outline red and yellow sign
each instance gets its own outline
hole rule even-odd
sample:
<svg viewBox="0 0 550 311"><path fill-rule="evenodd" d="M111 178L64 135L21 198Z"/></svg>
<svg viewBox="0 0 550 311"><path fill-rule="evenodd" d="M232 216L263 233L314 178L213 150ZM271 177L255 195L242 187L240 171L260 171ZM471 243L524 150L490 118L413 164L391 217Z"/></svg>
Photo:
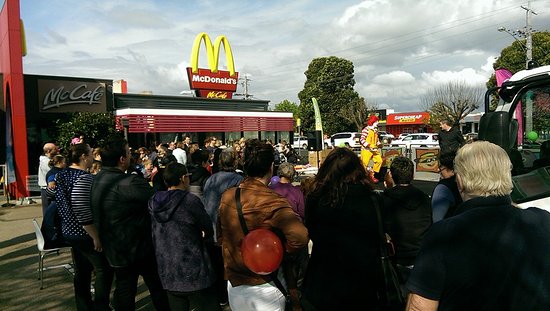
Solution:
<svg viewBox="0 0 550 311"><path fill-rule="evenodd" d="M218 36L213 44L209 37L206 33L202 32L195 39L191 55L190 66L187 70L190 88L197 90L200 97L230 99L237 88L238 78L238 73L235 72L233 55L229 42L225 36ZM198 68L198 55L200 51L201 41L204 41L208 62L209 69ZM220 50L223 43L225 53L228 71L218 70L219 58Z"/></svg>
<svg viewBox="0 0 550 311"><path fill-rule="evenodd" d="M416 112L412 113L408 113L388 114L387 121L386 125L394 125L417 124L423 124L429 121L430 116L428 112Z"/></svg>

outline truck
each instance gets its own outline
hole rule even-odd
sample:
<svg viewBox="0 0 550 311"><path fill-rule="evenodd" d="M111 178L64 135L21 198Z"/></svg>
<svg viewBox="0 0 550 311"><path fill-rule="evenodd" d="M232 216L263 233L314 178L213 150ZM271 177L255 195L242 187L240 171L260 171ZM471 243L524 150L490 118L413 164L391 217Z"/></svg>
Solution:
<svg viewBox="0 0 550 311"><path fill-rule="evenodd" d="M542 66L520 71L511 76L508 80L504 81L501 86L488 89L485 95L484 108L485 112L480 121L478 139L488 141L498 145L509 153L512 163L523 168L515 172L512 177L514 187L511 196L514 203L523 208L536 207L544 209L550 212L550 166L535 168L523 165L529 152L522 150L523 145L518 145L518 131L522 135L525 131L525 126L520 126L520 116L515 114L521 113L521 118L532 117L527 114L533 113L530 108L516 110L517 105L532 105L550 111L550 66ZM492 99L496 92L500 99L496 107L491 105ZM535 149L530 151L538 157L540 152Z"/></svg>

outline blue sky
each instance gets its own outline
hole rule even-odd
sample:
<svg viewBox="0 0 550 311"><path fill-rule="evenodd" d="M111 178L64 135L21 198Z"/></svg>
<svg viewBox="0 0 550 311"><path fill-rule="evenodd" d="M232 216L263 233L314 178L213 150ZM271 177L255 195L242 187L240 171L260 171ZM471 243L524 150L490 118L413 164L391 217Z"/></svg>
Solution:
<svg viewBox="0 0 550 311"><path fill-rule="evenodd" d="M176 95L189 88L185 68L189 66L191 49L196 34L206 31L213 40L219 35L225 35L231 43L236 69L242 78L246 73L250 77L249 92L257 99L270 100L273 105L285 99L298 102L297 94L303 87L307 67L313 58L333 55L351 60L355 66L356 92L381 108L389 108L399 112L422 110L421 97L440 83L456 80L482 86L493 72L492 63L501 50L513 42L513 37L496 29L503 26L512 30L525 28L525 12L520 6L527 6L527 1L507 0L480 1L476 0L420 0L316 1L310 0L278 1L170 1L120 0L114 1L20 0L22 18L25 24L28 54L23 61L24 73L33 74L127 80L130 93L150 91L158 95ZM550 0L531 1L531 8L538 14L532 17L533 29L550 31ZM204 50L200 58L200 67L207 67ZM221 66L225 66L225 57L220 57ZM244 92L240 86L236 93Z"/></svg>

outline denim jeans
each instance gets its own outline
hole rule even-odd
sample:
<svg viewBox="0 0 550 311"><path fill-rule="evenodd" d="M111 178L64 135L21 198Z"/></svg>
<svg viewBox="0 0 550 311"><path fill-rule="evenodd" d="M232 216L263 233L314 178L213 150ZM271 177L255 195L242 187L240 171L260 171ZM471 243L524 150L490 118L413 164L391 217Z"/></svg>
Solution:
<svg viewBox="0 0 550 311"><path fill-rule="evenodd" d="M72 248L75 267L74 283L75 299L77 310L110 310L109 303L110 294L113 278L113 270L109 265L106 258L103 253L95 251L92 239L67 239ZM93 303L92 301L90 289L92 275L92 271L95 271L95 281L94 283L95 295Z"/></svg>

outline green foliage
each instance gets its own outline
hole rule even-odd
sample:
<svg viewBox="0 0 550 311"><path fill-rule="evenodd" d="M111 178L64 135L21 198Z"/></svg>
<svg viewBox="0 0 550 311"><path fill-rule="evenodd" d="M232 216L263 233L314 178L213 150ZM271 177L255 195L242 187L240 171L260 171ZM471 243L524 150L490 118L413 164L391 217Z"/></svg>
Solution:
<svg viewBox="0 0 550 311"><path fill-rule="evenodd" d="M111 113L96 113L82 112L80 113L75 113L69 120L65 121L60 119L56 121L56 125L58 136L56 140L58 145L64 150L67 150L73 137L77 135L84 135L84 141L89 144L92 148L96 147L102 143L109 135L116 132L115 125L115 116Z"/></svg>
<svg viewBox="0 0 550 311"><path fill-rule="evenodd" d="M295 103L285 99L281 102L275 106L274 111L287 112L291 112L293 115L293 119L296 121L296 119L299 118L299 106ZM295 128L295 133L298 129ZM295 126L296 124L296 122L295 121Z"/></svg>
<svg viewBox="0 0 550 311"><path fill-rule="evenodd" d="M493 66L494 70L502 68L507 69L513 73L526 69L526 52L525 48L526 40L525 40L515 41L509 46L503 49L500 56L498 57ZM537 62L540 66L550 65L550 32L545 31L543 32L537 32L532 35L532 52L533 60ZM494 72L486 84L488 89L496 86L496 78ZM498 98L496 95L492 97L491 106L494 109L498 103Z"/></svg>
<svg viewBox="0 0 550 311"><path fill-rule="evenodd" d="M355 131L356 127L353 123L341 117L342 109L359 100L359 95L353 88L355 84L354 75L354 67L351 61L333 56L313 59L305 73L306 79L303 90L299 92L298 96L300 101L299 114L302 121L302 126L303 130L313 130L315 126L312 98L315 97L318 102L323 124L323 130L326 134L347 131Z"/></svg>
<svg viewBox="0 0 550 311"><path fill-rule="evenodd" d="M292 112L295 120L298 116L299 110L299 106L295 103L285 99L281 102L279 104L275 105L274 111L285 112Z"/></svg>

